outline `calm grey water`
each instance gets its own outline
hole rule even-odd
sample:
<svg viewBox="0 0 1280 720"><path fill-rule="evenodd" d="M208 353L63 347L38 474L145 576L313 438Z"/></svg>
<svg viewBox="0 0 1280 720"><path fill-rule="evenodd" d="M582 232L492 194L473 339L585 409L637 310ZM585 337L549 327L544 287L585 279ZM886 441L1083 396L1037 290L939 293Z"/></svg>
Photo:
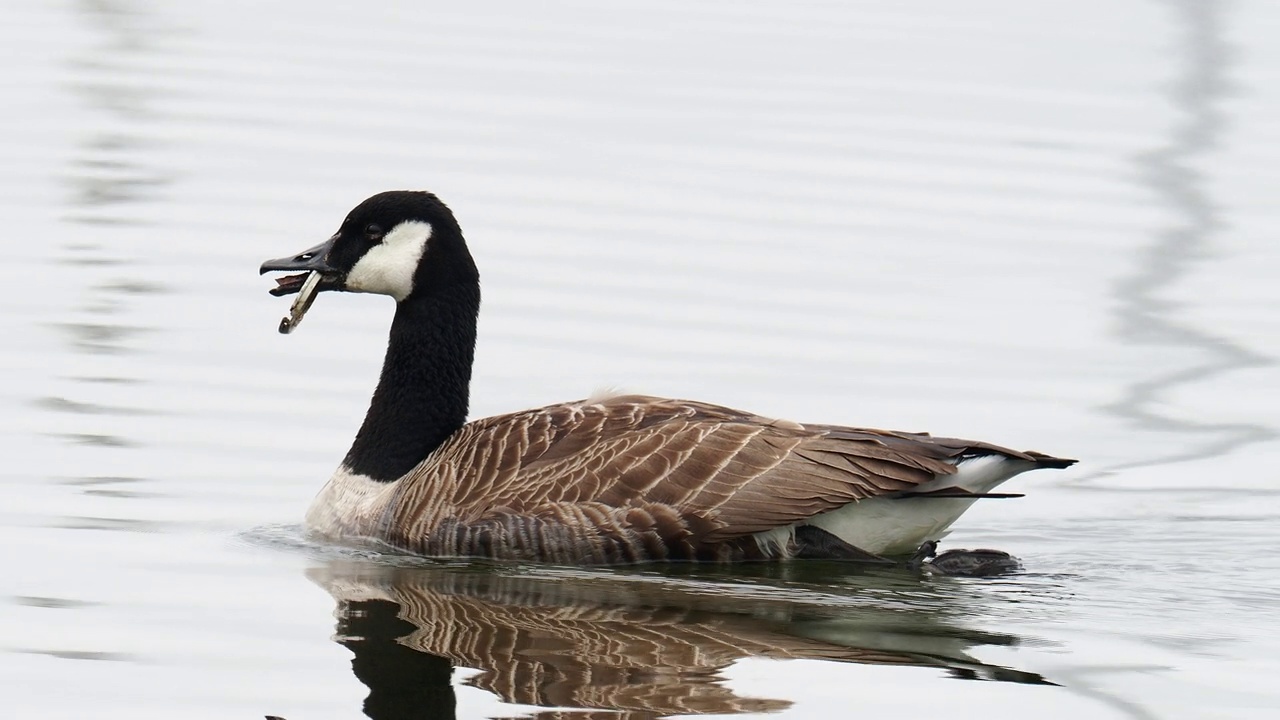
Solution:
<svg viewBox="0 0 1280 720"><path fill-rule="evenodd" d="M466 718L653 718L663 716L1090 718L1264 718L1280 710L1280 445L1280 212L1280 6L1262 0L1157 2L597 3L280 3L89 1L5 4L0 46L4 268L0 536L0 716L18 718ZM947 546L995 546L1022 556L1028 572L999 580L930 579L899 572L860 573L840 565L595 570L406 562L308 545L296 523L345 450L375 381L392 307L384 297L323 296L294 336L274 331L288 303L268 296L258 263L324 240L357 200L392 187L433 189L456 209L482 270L485 295L473 396L475 417L578 397L604 386L714 401L776 416L974 437L1083 459L1070 471L1022 476L1007 487L1028 497L975 507Z"/></svg>

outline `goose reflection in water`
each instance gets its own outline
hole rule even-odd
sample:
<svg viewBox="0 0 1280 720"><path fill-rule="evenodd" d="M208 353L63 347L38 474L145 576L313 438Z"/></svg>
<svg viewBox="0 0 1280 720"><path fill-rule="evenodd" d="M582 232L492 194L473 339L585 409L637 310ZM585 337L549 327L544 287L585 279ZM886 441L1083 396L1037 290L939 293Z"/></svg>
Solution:
<svg viewBox="0 0 1280 720"><path fill-rule="evenodd" d="M585 574L470 566L398 567L343 559L312 570L309 576L337 599L337 641L355 653L351 664L358 679L370 689L363 711L373 720L456 717L451 675L455 666L481 670L465 682L517 705L557 708L526 716L547 720L560 717L641 720L676 715L759 713L786 709L790 700L742 697L721 683L720 671L742 658L807 659L866 664L937 667L956 677L1051 685L1040 675L982 663L965 652L976 645L1016 645L1016 637L965 629L947 621L955 598L935 597L913 609L867 601L843 607L803 599L771 578L736 578L728 582L664 575ZM882 591L891 583L907 583L916 596L929 592L927 580L899 571L872 579Z"/></svg>

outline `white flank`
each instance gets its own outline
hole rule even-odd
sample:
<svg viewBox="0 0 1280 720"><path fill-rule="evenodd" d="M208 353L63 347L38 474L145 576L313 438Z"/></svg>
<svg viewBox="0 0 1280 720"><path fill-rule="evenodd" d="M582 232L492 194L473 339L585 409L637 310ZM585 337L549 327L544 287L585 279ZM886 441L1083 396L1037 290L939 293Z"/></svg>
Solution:
<svg viewBox="0 0 1280 720"><path fill-rule="evenodd" d="M901 555L913 553L923 542L943 538L950 527L976 500L959 498L870 498L815 516L799 524L816 526L865 551L885 555ZM1035 467L1034 463L996 455L964 460L957 465L957 473L939 476L919 486L919 490L924 491L955 487L976 493L988 492L1013 476ZM757 542L762 549L787 548L796 526L792 525L755 534Z"/></svg>
<svg viewBox="0 0 1280 720"><path fill-rule="evenodd" d="M333 540L350 540L356 538L369 537L378 517L378 511L385 503L386 497L395 487L395 483L383 483L353 472L343 466L338 468L314 499L306 514L305 525L309 531Z"/></svg>
<svg viewBox="0 0 1280 720"><path fill-rule="evenodd" d="M413 278L432 233L431 224L420 221L406 221L398 224L384 237L381 243L370 248L355 264L347 275L344 288L348 291L390 295L399 302L407 298L413 289Z"/></svg>

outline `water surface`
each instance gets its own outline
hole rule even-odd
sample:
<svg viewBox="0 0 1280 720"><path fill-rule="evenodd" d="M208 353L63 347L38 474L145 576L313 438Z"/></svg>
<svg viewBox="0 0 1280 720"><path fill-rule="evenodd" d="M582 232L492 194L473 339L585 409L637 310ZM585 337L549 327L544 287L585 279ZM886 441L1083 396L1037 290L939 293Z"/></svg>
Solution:
<svg viewBox="0 0 1280 720"><path fill-rule="evenodd" d="M1280 705L1272 679L1280 669L1280 485L1277 481L1280 220L1268 189L1276 185L1280 10L1265 2L677 4L316 4L88 1L11 5L1 32L6 161L0 168L8 254L0 358L5 425L0 538L10 549L0 590L0 680L6 717L490 717L861 716L1269 718ZM390 188L431 188L456 210L481 269L485 294L472 402L474 417L584 396L600 386L708 400L784 418L932 431L1081 458L1070 471L1022 476L1008 487L1028 497L978 506L959 523L947 546L996 546L1023 557L1026 573L996 580L952 579L834 566L582 569L415 562L309 546L296 527L303 509L346 449L375 381L392 309L383 297L323 296L294 336L274 332L288 303L269 297L256 265L323 240L360 198Z"/></svg>

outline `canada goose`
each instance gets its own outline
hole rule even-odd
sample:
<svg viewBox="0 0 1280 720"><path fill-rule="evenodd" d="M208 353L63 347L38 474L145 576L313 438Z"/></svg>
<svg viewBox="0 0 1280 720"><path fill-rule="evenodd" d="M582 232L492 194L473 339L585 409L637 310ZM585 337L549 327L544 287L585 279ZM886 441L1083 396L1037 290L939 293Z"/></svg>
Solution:
<svg viewBox="0 0 1280 720"><path fill-rule="evenodd" d="M395 190L372 196L351 210L331 239L298 255L264 262L260 271L304 271L278 279L272 295L300 294L280 332L292 330L320 291L336 290L390 295L397 304L381 376L364 421L342 463L312 503L305 520L312 532L337 541L370 541L425 556L476 556L575 564L602 564L668 560L834 558L884 562L884 555L909 555L925 542L937 540L972 503L1014 475L1035 468L1067 468L1074 460L929 435L785 421L700 402L634 395L597 397L466 422L480 295L478 272L454 215L433 193Z"/></svg>

